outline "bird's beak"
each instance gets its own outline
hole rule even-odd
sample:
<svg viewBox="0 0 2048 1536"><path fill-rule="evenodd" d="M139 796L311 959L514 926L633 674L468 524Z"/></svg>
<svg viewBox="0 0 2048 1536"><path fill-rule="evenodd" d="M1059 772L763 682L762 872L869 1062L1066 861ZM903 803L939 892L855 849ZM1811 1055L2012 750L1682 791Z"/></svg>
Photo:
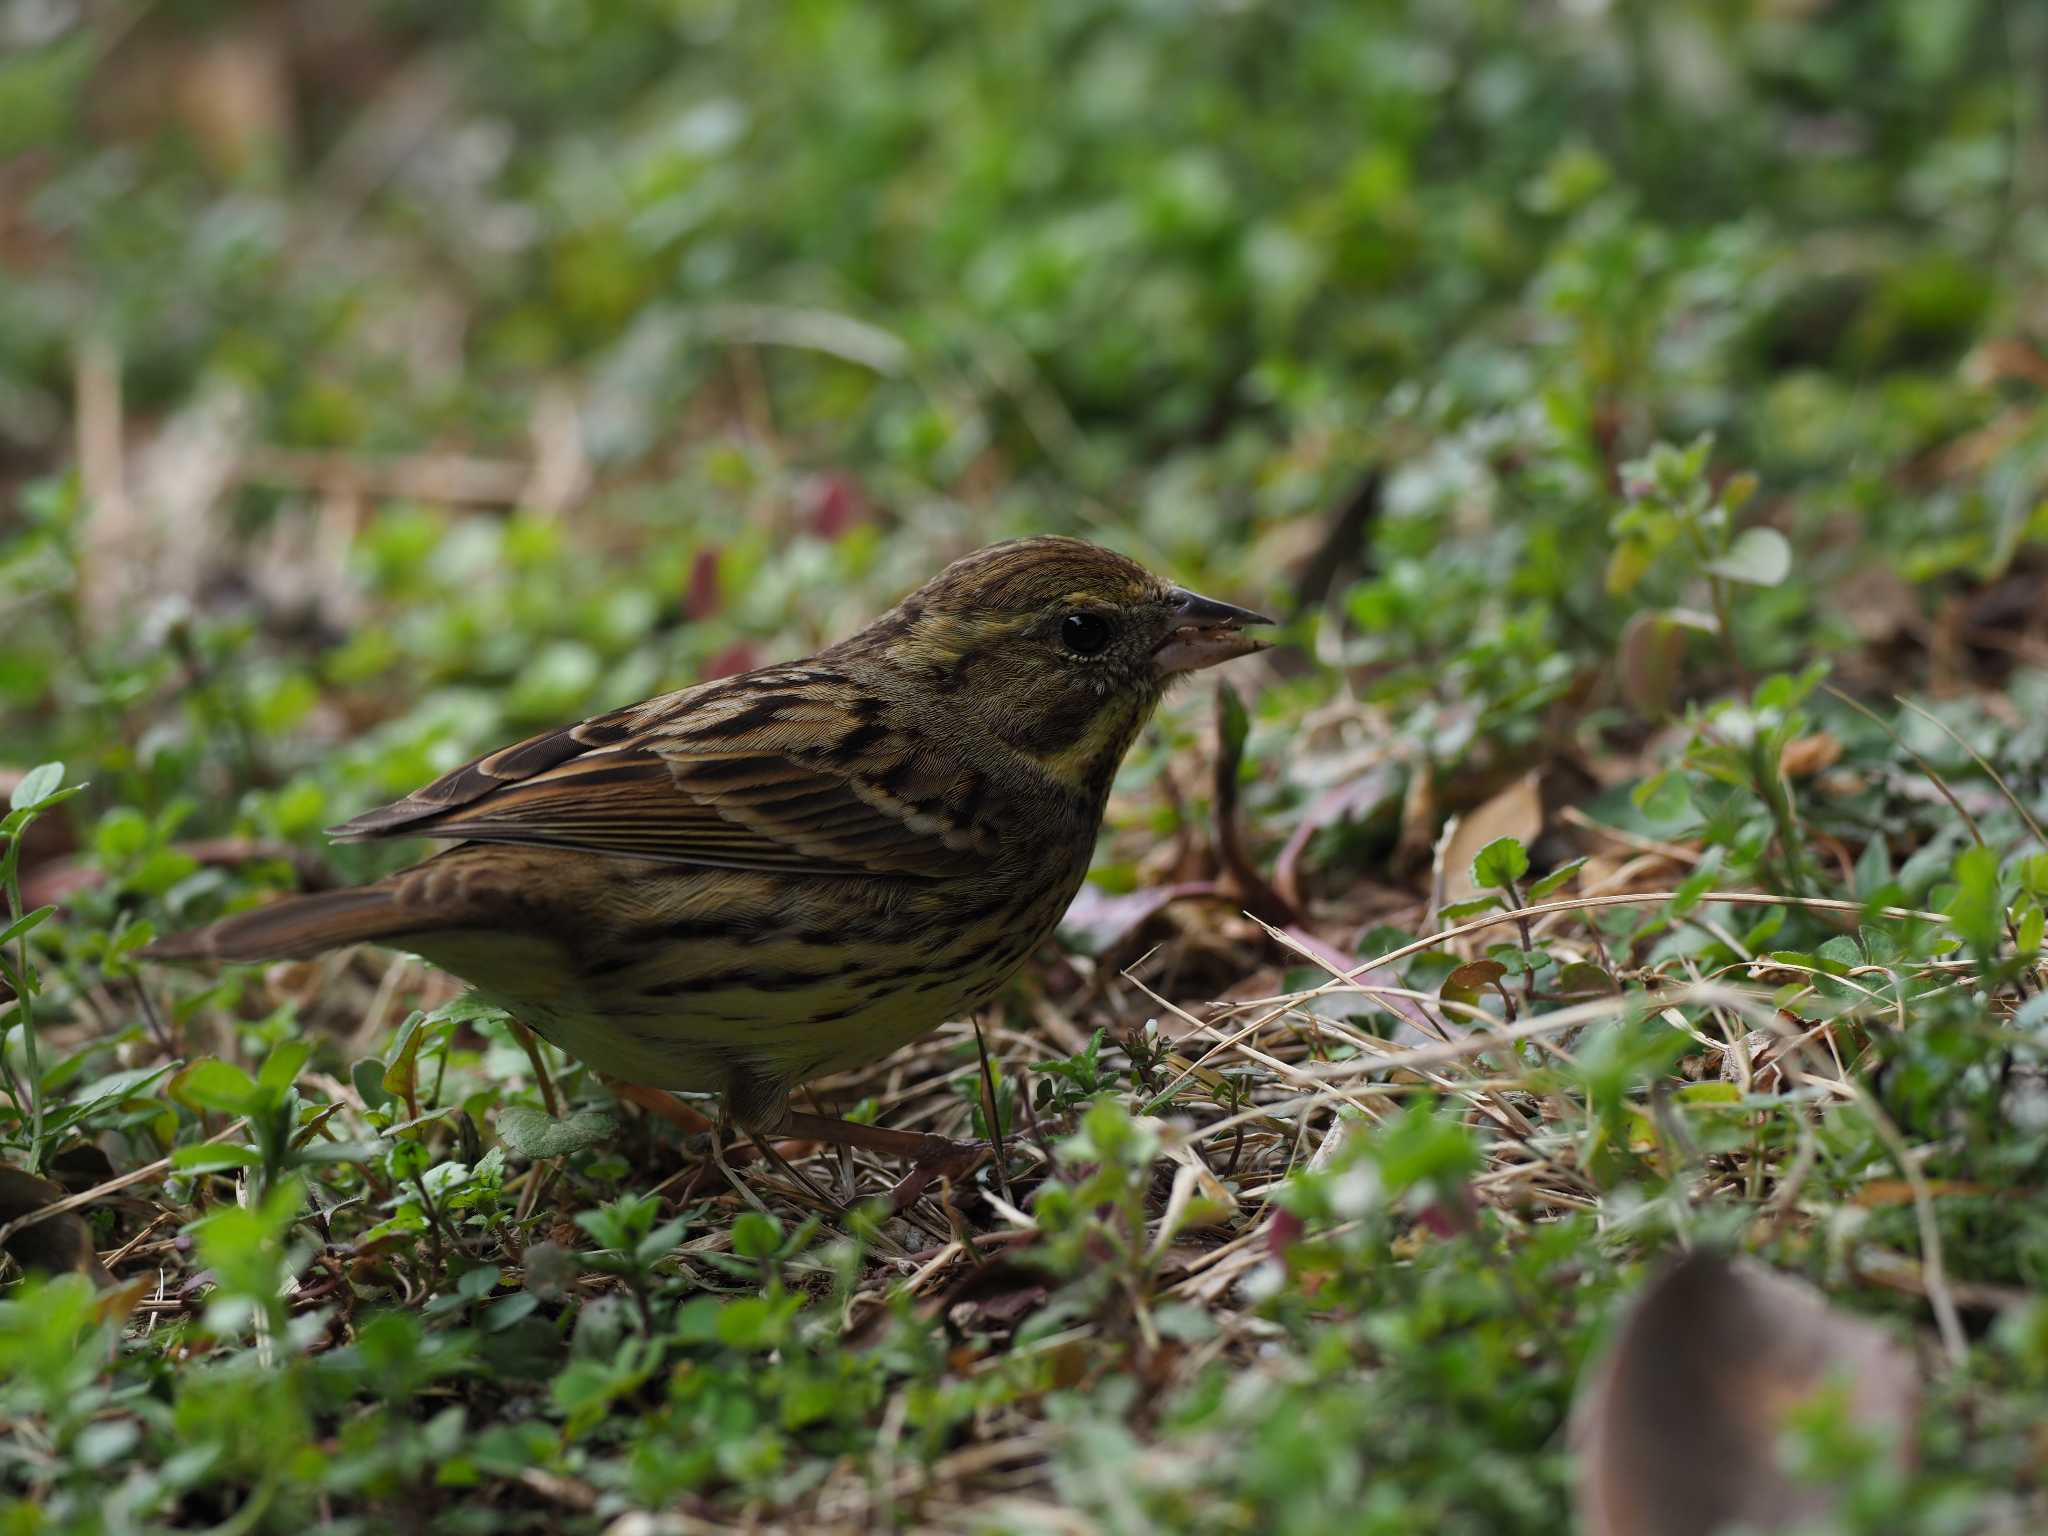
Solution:
<svg viewBox="0 0 2048 1536"><path fill-rule="evenodd" d="M1174 626L1154 655L1162 675L1193 671L1267 648L1268 642L1242 633L1243 626L1270 625L1275 621L1257 613L1177 588L1168 593Z"/></svg>

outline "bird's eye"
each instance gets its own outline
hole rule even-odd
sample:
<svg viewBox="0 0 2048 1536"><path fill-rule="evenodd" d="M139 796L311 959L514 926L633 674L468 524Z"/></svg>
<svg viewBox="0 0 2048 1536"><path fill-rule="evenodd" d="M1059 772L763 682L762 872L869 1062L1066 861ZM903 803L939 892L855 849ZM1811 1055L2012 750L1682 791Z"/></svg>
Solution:
<svg viewBox="0 0 2048 1536"><path fill-rule="evenodd" d="M1071 613L1063 619L1060 631L1061 641L1069 651L1079 656L1094 656L1103 651L1109 642L1112 632L1109 621L1096 615L1087 613Z"/></svg>

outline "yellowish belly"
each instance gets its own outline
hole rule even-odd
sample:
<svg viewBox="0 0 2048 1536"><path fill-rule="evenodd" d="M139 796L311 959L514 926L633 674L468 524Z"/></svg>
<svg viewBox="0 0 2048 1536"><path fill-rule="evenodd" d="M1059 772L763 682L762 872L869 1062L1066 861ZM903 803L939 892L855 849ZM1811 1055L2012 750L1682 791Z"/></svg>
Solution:
<svg viewBox="0 0 2048 1536"><path fill-rule="evenodd" d="M789 1088L811 1077L868 1064L988 1001L1050 931L1084 872L1079 863L1020 892L1014 872L992 867L986 879L933 882L842 880L703 870L552 851L542 874L524 887L505 924L420 932L406 941L418 954L461 977L538 1034L601 1071L649 1087L721 1093L742 1112L773 1121Z"/></svg>
<svg viewBox="0 0 2048 1536"><path fill-rule="evenodd" d="M478 992L569 1054L609 1074L646 1087L723 1093L737 1076L799 1081L871 1063L988 1000L1016 963L986 964L974 945L925 957L911 947L849 946L843 954L789 942L755 943L733 953L697 947L653 948L638 962L601 977L585 978L566 946L522 935L463 929L420 936L413 945L425 958L471 982Z"/></svg>

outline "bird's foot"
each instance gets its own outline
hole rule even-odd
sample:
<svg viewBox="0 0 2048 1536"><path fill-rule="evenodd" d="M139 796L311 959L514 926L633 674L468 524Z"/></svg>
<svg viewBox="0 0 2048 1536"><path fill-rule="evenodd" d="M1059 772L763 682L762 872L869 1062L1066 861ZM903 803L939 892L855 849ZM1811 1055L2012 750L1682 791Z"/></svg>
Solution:
<svg viewBox="0 0 2048 1536"><path fill-rule="evenodd" d="M942 1178L957 1181L965 1179L989 1154L991 1149L986 1142L956 1142L936 1135L925 1138L929 1145L913 1157L911 1168L890 1192L888 1199L891 1212L900 1215L916 1202L932 1184Z"/></svg>
<svg viewBox="0 0 2048 1536"><path fill-rule="evenodd" d="M939 1178L963 1179L988 1155L986 1143L956 1141L937 1135L904 1131L790 1111L778 1129L780 1134L861 1148L910 1161L910 1169L888 1196L891 1213L901 1214Z"/></svg>

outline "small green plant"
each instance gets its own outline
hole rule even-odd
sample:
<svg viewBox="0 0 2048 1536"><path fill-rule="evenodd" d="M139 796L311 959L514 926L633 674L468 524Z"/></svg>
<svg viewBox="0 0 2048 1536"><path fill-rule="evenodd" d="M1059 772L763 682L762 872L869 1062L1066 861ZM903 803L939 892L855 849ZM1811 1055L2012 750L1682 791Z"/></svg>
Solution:
<svg viewBox="0 0 2048 1536"><path fill-rule="evenodd" d="M49 1150L45 1079L33 1005L43 986L31 956L30 935L57 912L55 906L47 903L30 912L23 909L19 865L24 838L37 819L85 789L84 784L65 787L62 763L45 763L24 774L11 790L8 813L0 821L0 887L5 893L7 926L0 930L0 978L10 991L10 1007L0 1015L0 1072L4 1074L16 1126L15 1138L22 1146L29 1171L40 1170ZM17 1042L21 1054L18 1068L12 1053Z"/></svg>

